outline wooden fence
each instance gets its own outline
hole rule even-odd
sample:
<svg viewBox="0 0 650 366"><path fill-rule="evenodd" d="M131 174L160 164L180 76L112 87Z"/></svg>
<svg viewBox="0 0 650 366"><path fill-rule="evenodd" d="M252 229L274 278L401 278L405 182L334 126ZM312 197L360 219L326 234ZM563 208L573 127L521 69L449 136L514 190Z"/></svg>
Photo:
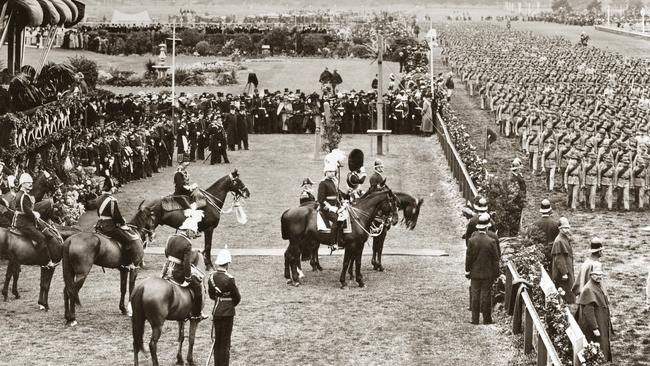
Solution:
<svg viewBox="0 0 650 366"><path fill-rule="evenodd" d="M534 306L525 283L512 263L507 262L506 279L505 304L508 315L512 315L512 328L513 334L524 334L524 354L530 354L534 349L537 354L536 365L543 366L548 365L561 366L562 363L540 318Z"/></svg>
<svg viewBox="0 0 650 366"><path fill-rule="evenodd" d="M537 365L551 365L560 366L562 363L547 332L545 327L538 315L531 298L526 283L521 277L512 263L508 261L506 273L505 306L507 313L513 317L512 330L514 335L524 333L524 353L528 354L535 350L537 354ZM585 337L570 311L566 307L566 314L569 325L566 332L572 344L573 352L573 366L583 365L584 360L580 354L586 343ZM540 287L546 296L558 292L546 271L542 266L541 273Z"/></svg>
<svg viewBox="0 0 650 366"><path fill-rule="evenodd" d="M474 184L451 139L445 123L439 113L436 113L435 123L436 125L436 132L449 166L455 179L456 179L463 196L467 200L471 201L479 194Z"/></svg>

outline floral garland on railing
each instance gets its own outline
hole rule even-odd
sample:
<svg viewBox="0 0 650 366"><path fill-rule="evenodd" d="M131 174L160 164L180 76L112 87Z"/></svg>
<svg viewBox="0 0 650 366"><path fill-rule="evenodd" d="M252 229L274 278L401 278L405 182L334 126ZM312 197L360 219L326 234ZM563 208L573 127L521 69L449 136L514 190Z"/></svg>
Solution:
<svg viewBox="0 0 650 366"><path fill-rule="evenodd" d="M450 105L446 100L444 95L441 91L436 91L436 96L438 103L442 103L440 114L445 123L451 139L475 186L480 193L484 193L488 191L489 187L489 177L486 168L486 162L477 152L476 146L471 143L469 134L464 123L459 121Z"/></svg>
<svg viewBox="0 0 650 366"><path fill-rule="evenodd" d="M550 338L563 364L570 365L574 362L571 342L566 332L568 325L568 319L566 313L566 305L562 299L560 291L546 296L540 286L542 263L544 259L544 247L541 243L539 233L533 232L530 238L517 237L516 244L518 246L512 254L504 256L502 266L507 260L513 263L520 277L532 285L530 289L531 298L540 318L546 326ZM597 343L590 342L581 353L584 360L583 366L600 366L605 364L605 359Z"/></svg>

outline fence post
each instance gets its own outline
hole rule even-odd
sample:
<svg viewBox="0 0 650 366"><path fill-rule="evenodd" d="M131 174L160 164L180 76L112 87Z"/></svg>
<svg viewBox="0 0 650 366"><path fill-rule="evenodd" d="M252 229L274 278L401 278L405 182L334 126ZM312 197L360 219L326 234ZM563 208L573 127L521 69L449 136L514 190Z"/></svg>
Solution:
<svg viewBox="0 0 650 366"><path fill-rule="evenodd" d="M532 352L533 344L533 331L534 325L530 313L527 309L525 312L524 339L524 354L528 354Z"/></svg>

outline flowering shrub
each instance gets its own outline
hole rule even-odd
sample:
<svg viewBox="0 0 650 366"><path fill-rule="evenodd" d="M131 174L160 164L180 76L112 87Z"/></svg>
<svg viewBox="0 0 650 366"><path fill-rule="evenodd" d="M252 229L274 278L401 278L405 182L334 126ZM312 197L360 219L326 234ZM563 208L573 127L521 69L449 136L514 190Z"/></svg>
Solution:
<svg viewBox="0 0 650 366"><path fill-rule="evenodd" d="M589 342L578 355L584 360L583 363L589 366L600 366L606 364L607 362L602 352L598 343L593 342Z"/></svg>

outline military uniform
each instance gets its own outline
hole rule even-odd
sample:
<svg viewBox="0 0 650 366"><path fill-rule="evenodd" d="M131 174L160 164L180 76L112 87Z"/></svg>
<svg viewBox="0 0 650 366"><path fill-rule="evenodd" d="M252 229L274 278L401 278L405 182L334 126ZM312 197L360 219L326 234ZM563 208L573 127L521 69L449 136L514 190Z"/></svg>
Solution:
<svg viewBox="0 0 650 366"><path fill-rule="evenodd" d="M612 210L613 204L614 175L615 171L611 155L606 155L603 160L599 165L598 178L598 188L601 189L601 200L605 200L608 210Z"/></svg>
<svg viewBox="0 0 650 366"><path fill-rule="evenodd" d="M594 211L596 206L596 201L598 177L598 165L596 161L596 157L594 153L590 153L590 156L586 162L584 166L584 183L583 185L586 190L586 206L588 206L591 211Z"/></svg>
<svg viewBox="0 0 650 366"><path fill-rule="evenodd" d="M629 157L624 157L621 163L617 166L615 175L616 177L616 181L615 185L617 188L617 208L620 209L622 204L624 210L629 211L629 198L630 188L632 180L632 170L629 165Z"/></svg>
<svg viewBox="0 0 650 366"><path fill-rule="evenodd" d="M330 179L326 177L319 183L317 199L321 211L327 219L335 223L338 219L337 209L342 205L339 199L339 192L334 179Z"/></svg>
<svg viewBox="0 0 650 366"><path fill-rule="evenodd" d="M200 280L192 277L191 264L192 245L190 240L181 229L180 234L173 235L168 238L165 250L165 254L167 261L163 270L163 277L172 279L179 284L186 282L188 283L188 287L192 290L193 296L192 314L195 319L201 317L201 312L203 305L203 291L202 284Z"/></svg>
<svg viewBox="0 0 650 366"><path fill-rule="evenodd" d="M185 167L181 165L178 169L174 176L174 184L175 188L174 195L179 195L190 196L192 191L189 189L189 177Z"/></svg>
<svg viewBox="0 0 650 366"><path fill-rule="evenodd" d="M125 229L126 224L120 212L117 199L114 198L109 190L113 187L105 184L104 188L105 190L102 194L96 201L98 205L97 212L99 219L95 227L97 231L119 242L122 246L122 256L124 264L132 263L137 266L142 262L143 254L143 245L137 235L130 229ZM110 178L105 179L110 180Z"/></svg>
<svg viewBox="0 0 650 366"><path fill-rule="evenodd" d="M52 260L55 247L57 244L55 239L45 231L38 230L36 226L38 212L34 212L34 205L35 201L34 197L21 189L17 192L14 200L16 208L12 222L12 226L18 228L26 236L40 245L46 244L45 245L50 260Z"/></svg>
<svg viewBox="0 0 650 366"><path fill-rule="evenodd" d="M231 341L231 337L234 317L236 313L235 308L241 301L241 297L233 276L228 273L224 268L218 268L215 272L211 274L208 283L208 293L211 299L215 300L215 306L213 311L214 341L214 361L215 366L226 366L229 364Z"/></svg>
<svg viewBox="0 0 650 366"><path fill-rule="evenodd" d="M569 163L564 174L565 187L567 190L567 206L575 210L577 207L579 196L579 192L581 184L583 180L582 175L582 163L578 161L577 156L573 155L575 156L571 156Z"/></svg>

